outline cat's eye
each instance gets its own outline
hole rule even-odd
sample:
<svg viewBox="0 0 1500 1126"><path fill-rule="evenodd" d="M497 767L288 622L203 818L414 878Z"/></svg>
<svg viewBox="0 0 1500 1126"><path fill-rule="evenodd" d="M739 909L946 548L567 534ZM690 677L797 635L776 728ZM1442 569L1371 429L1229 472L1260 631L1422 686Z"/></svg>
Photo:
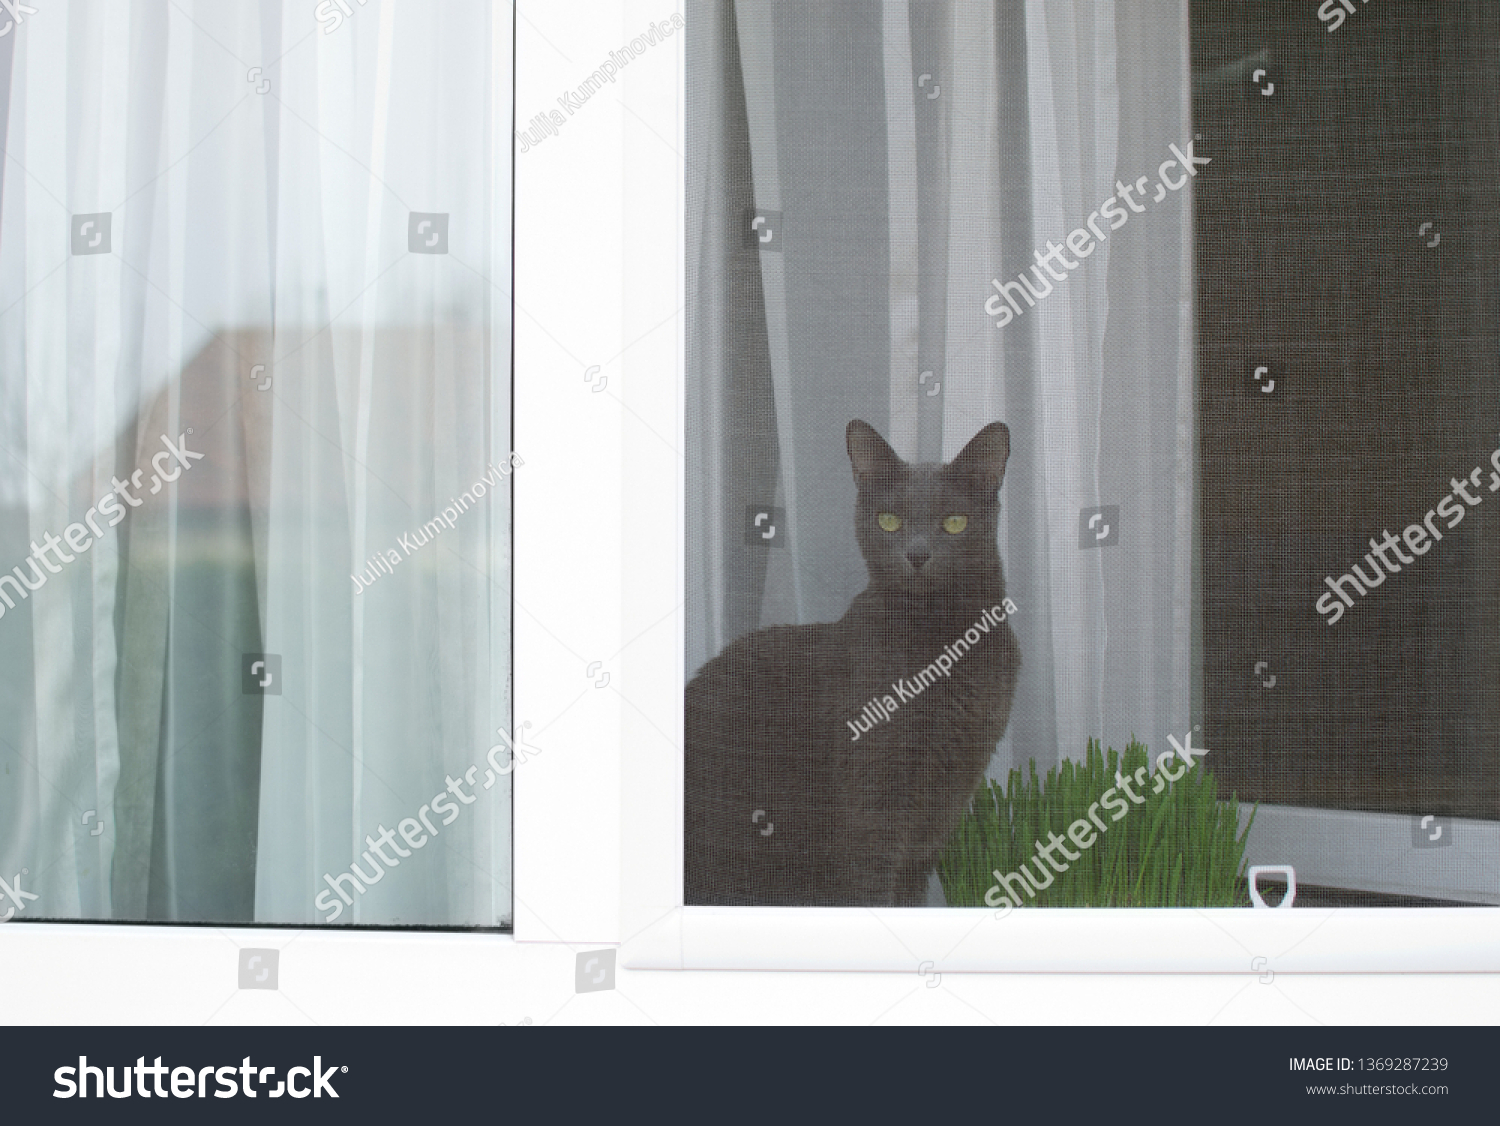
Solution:
<svg viewBox="0 0 1500 1126"><path fill-rule="evenodd" d="M958 534L964 531L967 525L968 519L966 515L950 515L944 519L943 524L945 531L951 534Z"/></svg>
<svg viewBox="0 0 1500 1126"><path fill-rule="evenodd" d="M902 521L899 516L891 513L881 513L878 517L878 522L881 528L887 532L896 532L902 525Z"/></svg>

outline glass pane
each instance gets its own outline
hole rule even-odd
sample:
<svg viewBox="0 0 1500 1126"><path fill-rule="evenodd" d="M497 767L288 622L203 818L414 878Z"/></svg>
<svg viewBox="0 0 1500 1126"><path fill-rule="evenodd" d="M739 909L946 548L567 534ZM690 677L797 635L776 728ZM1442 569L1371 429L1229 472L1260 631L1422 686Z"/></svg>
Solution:
<svg viewBox="0 0 1500 1126"><path fill-rule="evenodd" d="M691 905L1247 906L1257 901L1250 866L1302 867L1293 904L1500 901L1494 834L1500 799L1495 497L1500 488L1492 262L1500 17L1486 5L1049 4L704 2L691 3L687 48L686 902Z"/></svg>
<svg viewBox="0 0 1500 1126"><path fill-rule="evenodd" d="M510 229L513 33L509 6L458 0L438 6L151 3L43 7L0 43L0 133L8 154L0 200L0 755L0 873L24 882L15 918L503 927L510 921L510 482Z"/></svg>

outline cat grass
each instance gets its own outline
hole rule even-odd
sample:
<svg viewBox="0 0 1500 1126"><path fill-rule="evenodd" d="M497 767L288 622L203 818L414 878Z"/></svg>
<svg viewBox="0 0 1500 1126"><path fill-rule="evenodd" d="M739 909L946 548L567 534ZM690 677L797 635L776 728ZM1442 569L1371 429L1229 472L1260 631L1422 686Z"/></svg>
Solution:
<svg viewBox="0 0 1500 1126"><path fill-rule="evenodd" d="M1235 795L1220 803L1214 776L1200 763L1156 795L1144 786L1145 804L1135 805L1118 821L1103 815L1109 831L1099 834L1090 848L1080 849L1070 840L1067 847L1082 854L1023 906L1069 907L1248 907L1248 890L1243 876L1245 847L1256 809L1242 832L1238 831L1239 803ZM1072 822L1088 819L1088 809L1116 784L1116 770L1129 778L1139 767L1154 768L1147 747L1132 738L1121 759L1113 748L1102 754L1099 741L1090 739L1083 763L1065 760L1039 780L1035 760L1030 761L1029 778L1012 768L1004 786L990 780L975 796L940 858L937 871L950 907L986 907L984 896L997 883L994 872L1009 873L1034 859L1037 841L1047 842L1049 830L1066 839Z"/></svg>

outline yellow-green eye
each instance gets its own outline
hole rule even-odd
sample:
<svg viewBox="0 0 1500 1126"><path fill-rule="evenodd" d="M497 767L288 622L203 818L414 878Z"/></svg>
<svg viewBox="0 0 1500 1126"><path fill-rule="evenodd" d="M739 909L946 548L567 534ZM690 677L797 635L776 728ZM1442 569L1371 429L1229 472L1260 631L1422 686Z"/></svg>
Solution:
<svg viewBox="0 0 1500 1126"><path fill-rule="evenodd" d="M887 532L894 532L900 529L902 525L902 521L900 517L891 513L881 513L878 517L878 522L881 528Z"/></svg>
<svg viewBox="0 0 1500 1126"><path fill-rule="evenodd" d="M968 519L966 515L949 515L943 522L943 526L946 532L956 535L964 531L967 525Z"/></svg>

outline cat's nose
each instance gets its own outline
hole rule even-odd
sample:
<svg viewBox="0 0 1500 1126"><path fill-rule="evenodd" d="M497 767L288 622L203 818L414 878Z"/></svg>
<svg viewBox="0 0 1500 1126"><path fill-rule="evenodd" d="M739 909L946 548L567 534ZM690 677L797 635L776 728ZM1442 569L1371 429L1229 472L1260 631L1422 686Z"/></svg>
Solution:
<svg viewBox="0 0 1500 1126"><path fill-rule="evenodd" d="M909 548L906 554L908 560L915 570L921 570L931 557L931 551L923 545L917 544Z"/></svg>

